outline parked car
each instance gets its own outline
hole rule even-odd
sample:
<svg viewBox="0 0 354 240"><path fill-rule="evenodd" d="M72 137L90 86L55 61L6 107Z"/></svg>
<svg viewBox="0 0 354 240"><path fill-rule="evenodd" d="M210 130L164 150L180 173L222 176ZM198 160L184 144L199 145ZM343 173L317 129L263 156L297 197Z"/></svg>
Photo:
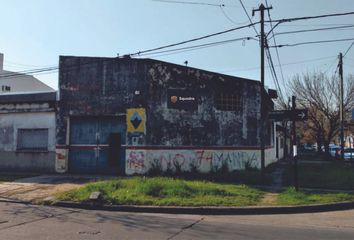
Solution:
<svg viewBox="0 0 354 240"><path fill-rule="evenodd" d="M344 160L347 161L354 161L354 148L348 148L344 149Z"/></svg>

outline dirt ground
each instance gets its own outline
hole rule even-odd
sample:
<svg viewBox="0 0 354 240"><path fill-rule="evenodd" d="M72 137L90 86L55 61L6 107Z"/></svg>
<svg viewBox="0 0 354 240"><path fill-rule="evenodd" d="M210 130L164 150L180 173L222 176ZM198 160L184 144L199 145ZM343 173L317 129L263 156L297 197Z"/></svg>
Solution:
<svg viewBox="0 0 354 240"><path fill-rule="evenodd" d="M66 191L77 188L88 182L92 182L106 179L111 177L94 176L56 175L43 175L39 176L20 179L13 182L4 182L0 183L0 198L31 202L36 203L48 200L53 200L53 196L58 193Z"/></svg>

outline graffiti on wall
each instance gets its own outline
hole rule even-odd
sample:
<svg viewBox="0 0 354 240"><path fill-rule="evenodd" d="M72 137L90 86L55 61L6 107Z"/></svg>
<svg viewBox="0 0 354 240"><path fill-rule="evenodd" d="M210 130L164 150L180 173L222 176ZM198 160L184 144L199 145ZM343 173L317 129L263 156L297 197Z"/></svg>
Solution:
<svg viewBox="0 0 354 240"><path fill-rule="evenodd" d="M218 169L226 164L229 170L229 171L241 169L245 169L246 166L260 168L260 151L256 150L207 150L198 149L194 150L126 150L126 174L130 175L133 174L140 174L145 173L154 165L160 166L164 171L171 167L172 171L178 167L183 171L190 171L191 168L195 168L202 172L209 172L214 169Z"/></svg>
<svg viewBox="0 0 354 240"><path fill-rule="evenodd" d="M63 173L67 172L68 168L68 150L66 149L58 149L57 147L56 151L56 155L55 168L57 173Z"/></svg>
<svg viewBox="0 0 354 240"><path fill-rule="evenodd" d="M127 158L126 163L126 172L130 171L129 172L129 174L140 173L145 173L148 169L145 164L145 158L146 154L145 150L133 150L129 151L129 149L126 154Z"/></svg>

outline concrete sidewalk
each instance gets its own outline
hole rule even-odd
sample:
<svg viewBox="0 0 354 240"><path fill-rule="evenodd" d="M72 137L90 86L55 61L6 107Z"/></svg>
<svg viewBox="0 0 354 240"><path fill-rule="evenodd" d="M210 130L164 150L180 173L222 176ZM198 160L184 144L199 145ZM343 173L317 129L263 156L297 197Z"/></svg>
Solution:
<svg viewBox="0 0 354 240"><path fill-rule="evenodd" d="M67 175L42 175L38 176L15 180L14 182L4 182L0 183L0 197L13 200L37 203L50 198L57 193L77 188L81 186L86 183L96 181L102 180L110 178L106 176L98 176Z"/></svg>

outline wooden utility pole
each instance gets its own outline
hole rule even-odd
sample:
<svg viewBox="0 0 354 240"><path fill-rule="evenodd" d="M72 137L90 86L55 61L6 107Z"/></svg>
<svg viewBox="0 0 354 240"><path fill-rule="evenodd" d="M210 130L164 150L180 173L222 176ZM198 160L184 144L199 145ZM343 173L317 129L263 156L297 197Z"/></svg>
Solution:
<svg viewBox="0 0 354 240"><path fill-rule="evenodd" d="M299 189L298 174L298 169L297 152L296 133L296 122L295 118L294 118L292 122L292 156L294 167L294 186L296 191L300 190ZM292 108L293 114L295 117L296 104L296 97L294 96L292 96Z"/></svg>
<svg viewBox="0 0 354 240"><path fill-rule="evenodd" d="M272 7L270 7L266 8L263 4L261 4L258 9L254 9L252 13L253 17L256 11L260 11L260 48L261 52L260 57L261 65L260 74L261 86L260 93L261 91L260 110L261 114L260 119L260 134L261 156L261 168L262 176L264 175L265 163L265 128L266 121L265 116L265 106L264 102L265 98L264 77L265 70L264 67L264 58L265 42L266 40L264 30L264 11L272 9Z"/></svg>
<svg viewBox="0 0 354 240"><path fill-rule="evenodd" d="M340 130L341 148L341 159L344 160L344 109L343 90L343 56L341 52L339 55L339 62L338 67L339 65L340 86Z"/></svg>

